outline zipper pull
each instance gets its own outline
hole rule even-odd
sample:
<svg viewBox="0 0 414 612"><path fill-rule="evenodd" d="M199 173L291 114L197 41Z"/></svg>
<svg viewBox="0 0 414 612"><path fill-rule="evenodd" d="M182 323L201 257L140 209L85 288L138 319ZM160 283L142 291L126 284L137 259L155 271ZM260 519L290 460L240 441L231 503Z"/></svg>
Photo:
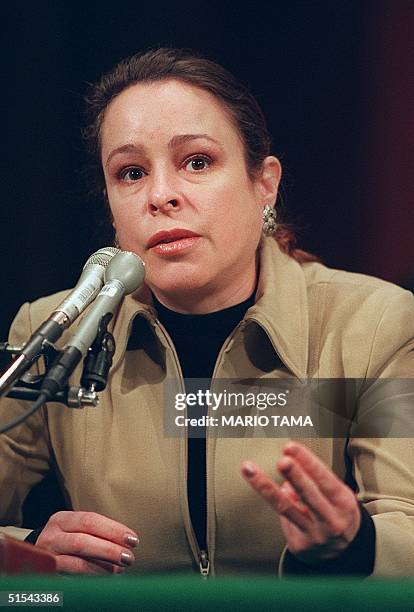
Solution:
<svg viewBox="0 0 414 612"><path fill-rule="evenodd" d="M203 550L200 551L199 564L200 572L203 577L208 577L210 569L210 563L207 552Z"/></svg>

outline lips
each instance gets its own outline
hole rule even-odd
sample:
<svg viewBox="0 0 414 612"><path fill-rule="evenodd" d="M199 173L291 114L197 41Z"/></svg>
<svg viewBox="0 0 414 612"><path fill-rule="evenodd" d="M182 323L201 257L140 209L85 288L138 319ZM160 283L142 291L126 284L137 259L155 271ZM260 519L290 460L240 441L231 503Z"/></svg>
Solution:
<svg viewBox="0 0 414 612"><path fill-rule="evenodd" d="M153 235L149 240L147 244L147 250L160 244L165 244L173 242L184 238L199 237L199 234L198 234L186 229L176 228L176 229L160 231Z"/></svg>

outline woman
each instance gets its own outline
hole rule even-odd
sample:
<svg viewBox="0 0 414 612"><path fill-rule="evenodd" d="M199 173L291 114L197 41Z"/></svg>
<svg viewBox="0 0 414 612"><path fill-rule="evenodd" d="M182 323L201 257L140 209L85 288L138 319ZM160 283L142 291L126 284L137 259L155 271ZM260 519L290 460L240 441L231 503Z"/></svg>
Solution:
<svg viewBox="0 0 414 612"><path fill-rule="evenodd" d="M198 563L202 573L352 573L362 575L413 575L414 546L414 456L409 439L371 438L304 439L302 443L275 438L221 438L208 432L206 441L163 436L163 393L167 379L177 380L177 389L183 390L183 377L258 379L275 378L410 378L414 370L414 308L411 294L377 279L327 269L306 253L294 249L289 232L277 226L274 209L281 172L279 161L269 154L269 138L263 117L251 94L220 66L178 50L160 49L123 61L90 91L91 124L85 135L100 164L100 176L120 248L138 253L147 265L146 287L124 301L113 326L117 347L110 383L99 408L75 412L50 405L2 439L2 524L18 521L21 505L30 487L54 466L72 512L58 512L30 539L55 553L60 571L103 573L119 572L136 561L134 571L185 571ZM62 298L59 294L22 307L13 327L12 340L21 343ZM17 410L16 403L8 401L8 411ZM275 461L280 485L273 480Z"/></svg>

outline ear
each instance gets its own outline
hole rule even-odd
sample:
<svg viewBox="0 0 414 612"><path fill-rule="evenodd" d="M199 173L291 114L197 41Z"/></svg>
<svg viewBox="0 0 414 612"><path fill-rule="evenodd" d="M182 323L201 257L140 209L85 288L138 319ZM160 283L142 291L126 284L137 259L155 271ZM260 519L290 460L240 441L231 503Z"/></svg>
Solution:
<svg viewBox="0 0 414 612"><path fill-rule="evenodd" d="M278 159L273 156L267 156L263 162L261 170L256 180L256 186L260 205L263 206L266 204L274 205L276 201L279 185L282 173L281 165Z"/></svg>

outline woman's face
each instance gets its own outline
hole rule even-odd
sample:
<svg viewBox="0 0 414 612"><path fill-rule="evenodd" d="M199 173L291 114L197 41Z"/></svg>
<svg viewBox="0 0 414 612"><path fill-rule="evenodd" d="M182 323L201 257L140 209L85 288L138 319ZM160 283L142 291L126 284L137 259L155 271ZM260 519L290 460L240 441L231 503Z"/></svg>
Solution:
<svg viewBox="0 0 414 612"><path fill-rule="evenodd" d="M102 127L102 161L113 222L122 249L132 251L141 256L146 265L146 282L161 302L182 312L210 312L241 302L251 294L256 284L255 255L261 234L263 205L275 202L280 170L277 160L272 157L266 158L262 172L255 181L250 179L247 171L242 142L225 109L213 95L202 89L174 80L145 84L137 84L123 91L107 108Z"/></svg>

